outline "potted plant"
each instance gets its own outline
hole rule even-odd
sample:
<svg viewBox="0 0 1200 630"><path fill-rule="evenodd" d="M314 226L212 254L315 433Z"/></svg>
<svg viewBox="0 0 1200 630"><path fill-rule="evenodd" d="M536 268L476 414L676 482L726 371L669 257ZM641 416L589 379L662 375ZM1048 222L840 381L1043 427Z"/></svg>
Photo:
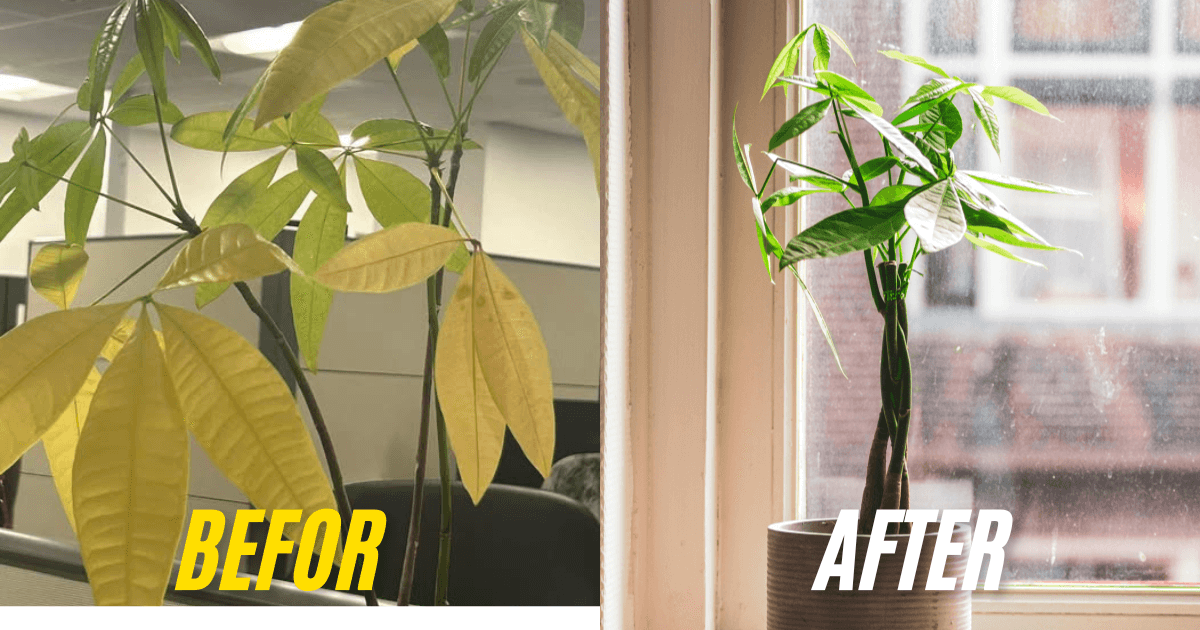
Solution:
<svg viewBox="0 0 1200 630"><path fill-rule="evenodd" d="M437 603L447 603L450 531L450 448L454 448L463 484L477 503L494 476L507 428L537 469L548 474L555 445L550 360L529 306L457 218L453 199L463 151L479 147L466 137L475 100L512 40L519 37L551 94L597 156L600 130L599 69L575 48L583 27L583 3L514 0L476 5L472 0L342 0L316 10L251 91L233 111L185 115L169 99L166 56L180 58L184 39L217 79L221 72L202 28L177 0L119 0L95 39L77 104L84 120L57 120L33 138L24 129L13 142L13 157L0 166L0 239L59 185L67 187L63 216L66 241L41 248L30 268L31 284L61 310L31 320L0 338L0 471L42 440L64 508L78 540L97 604L161 604L187 513L189 432L223 473L261 510L296 509L304 519L283 529L292 541L319 510L337 510L344 538L352 520L335 450L302 361L314 371L333 292L386 293L424 282L428 289L429 330L396 332L427 337L417 476L424 475L429 423L436 421L443 496ZM397 102L408 103L396 63L419 45L434 65L454 124L435 130L407 107L408 119L371 119L355 127L348 147L321 111L327 91L382 61L399 91ZM89 306L72 306L86 271L88 226L99 197L150 216L179 231L179 237ZM277 343L313 420L329 474L327 478L291 391L258 349L229 328L196 312L159 302L161 292L194 287L198 310L232 285ZM198 222L193 201L181 196L171 142L212 152L270 151L268 158L233 178ZM102 191L108 150L125 152L162 195L158 205L142 206ZM295 349L245 281L288 272L299 348ZM348 246L345 242L348 173L355 173L368 208L385 228ZM160 140L167 176L156 177L113 128L151 125ZM152 290L128 300L108 299L157 259L177 249L173 262ZM310 197L291 257L271 242ZM416 542L413 528L401 564L399 603L406 604L411 591ZM359 155L366 151L417 159L429 184L394 164ZM461 75L448 85L453 71L447 29L464 29ZM441 293L445 268L461 274L453 297L442 312ZM114 67L122 41L136 45L136 53L120 71ZM297 170L281 174L283 157L291 153ZM370 584L358 583L368 603L378 603ZM132 89L145 77L148 94ZM418 497L411 520L420 523Z"/></svg>
<svg viewBox="0 0 1200 630"><path fill-rule="evenodd" d="M1049 111L1035 98L1014 87L981 85L960 79L921 58L890 49L880 53L936 74L901 105L899 113L887 120L875 98L852 80L828 69L832 42L851 55L844 41L827 26L812 24L787 43L772 65L763 91L795 85L816 97L777 130L768 142L769 173L760 184L751 169L750 145L742 146L733 130L737 169L752 195L759 247L769 275L772 256L796 277L814 310L815 318L836 359L837 353L830 330L796 268L801 261L859 253L863 256L873 303L883 320L879 380L881 406L868 455L858 525L853 589L858 589L867 544L878 510L908 510L910 505L907 445L912 405L912 373L908 351L906 293L920 256L951 247L965 239L975 247L1031 265L1006 247L1061 251L1012 214L990 188L994 187L1051 194L1085 194L1073 190L999 174L957 169L953 148L964 134L964 121L955 99L971 106L980 127L999 154L995 99L1003 99L1050 117ZM773 524L768 531L768 628L970 627L970 591L925 591L936 531L925 532L913 590L897 590L910 536L908 524L880 521L880 533L898 542L896 553L882 556L873 590L845 590L849 584L813 590L813 582L831 539L835 521L822 519ZM812 164L802 164L771 153L830 117L849 169L841 176ZM849 207L807 227L784 245L774 236L765 218L772 209L789 206L814 193L840 195ZM868 125L882 142L882 154L869 156L857 152L849 131L851 125ZM811 74L798 74L802 51L810 37L813 51ZM948 561L944 575L962 580L966 555ZM953 540L969 546L970 530L963 524L954 529ZM785 173L788 185L769 191L773 174Z"/></svg>

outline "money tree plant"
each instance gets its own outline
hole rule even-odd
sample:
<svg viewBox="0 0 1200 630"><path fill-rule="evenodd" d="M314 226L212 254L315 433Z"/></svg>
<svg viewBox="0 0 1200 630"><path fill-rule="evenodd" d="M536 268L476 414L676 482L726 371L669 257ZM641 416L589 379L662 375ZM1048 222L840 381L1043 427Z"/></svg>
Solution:
<svg viewBox="0 0 1200 630"><path fill-rule="evenodd" d="M56 488L78 539L95 600L98 604L161 604L186 514L189 432L234 485L260 510L301 510L302 520L283 529L293 541L316 510L338 509L345 538L350 508L327 421L318 404L304 369L315 370L334 292L384 293L426 283L430 328L394 334L424 334L427 339L415 497L401 576L400 604L411 594L429 428L436 421L443 501L436 603L447 603L450 531L451 447L465 488L478 503L495 473L507 428L536 469L548 475L554 448L552 385L547 349L532 313L516 288L458 219L453 200L464 151L480 148L466 136L473 107L494 67L518 35L551 95L582 133L595 160L600 149L599 69L574 47L582 33L583 1L514 0L476 5L472 0L342 0L314 11L240 104L230 111L186 115L168 98L167 55L180 59L185 40L217 79L221 71L200 26L177 0L120 0L96 37L76 105L87 120L55 121L39 135L17 134L11 159L0 166L0 239L59 184L65 186L64 243L43 246L29 270L34 289L62 309L24 323L0 339L0 469L8 467L40 440L47 450ZM89 306L71 307L86 270L88 225L99 197L160 220L181 235ZM327 478L289 386L251 342L199 312L159 303L159 293L192 287L198 310L232 286L274 337L310 413L329 472ZM406 118L371 119L355 126L349 147L320 111L328 90L377 64L393 78ZM171 144L218 152L270 152L264 160L234 177L199 219L180 192ZM440 130L422 122L408 104L398 60L420 45L436 70L452 125ZM109 142L119 145L162 197L157 207L144 207L101 191ZM289 273L297 351L245 282L276 273ZM158 134L168 177L156 177L113 129L146 125ZM382 231L345 243L351 173ZM131 301L110 302L108 298L162 256L176 250L173 261L151 292ZM271 242L308 201L290 255ZM367 152L414 160L428 176L428 184L394 163L366 157ZM456 77L446 30L466 31ZM446 268L461 275L443 315L440 297ZM119 47L132 36L137 51L119 73L114 71ZM295 171L280 173L287 154L294 155ZM368 586L367 603L378 602Z"/></svg>
<svg viewBox="0 0 1200 630"><path fill-rule="evenodd" d="M1049 117L1048 108L1017 87L981 85L960 79L921 58L893 50L879 51L888 57L913 64L935 75L906 100L889 121L874 97L850 79L828 69L833 41L853 59L844 41L827 26L811 24L791 40L778 55L769 72L763 95L777 87L797 86L809 92L809 104L780 126L768 142L769 172L760 184L751 169L750 145L741 145L733 129L734 152L739 173L752 194L759 248L769 275L772 257L796 276L840 369L841 365L829 328L796 268L801 261L862 253L874 307L883 317L879 384L882 402L868 456L859 525L859 533L870 534L877 509L909 509L907 446L912 404L912 378L909 352L906 295L920 256L945 249L965 240L976 247L1015 261L1040 266L1008 248L1060 251L1013 214L991 189L998 188L1049 194L1081 195L1078 191L1001 174L958 169L953 149L964 133L964 119L956 100L970 107L993 148L999 155L999 129L994 99L1002 99ZM771 152L794 140L830 116L849 168L840 176L814 165L791 161ZM808 226L784 245L773 234L765 218L774 209L793 205L808 195L837 194L850 207ZM849 129L859 124L868 126L880 138L882 154L869 156L857 151ZM812 74L800 74L801 52L810 37L812 44ZM769 186L775 173L785 174L788 184L772 191ZM891 532L905 531L902 524L892 523Z"/></svg>

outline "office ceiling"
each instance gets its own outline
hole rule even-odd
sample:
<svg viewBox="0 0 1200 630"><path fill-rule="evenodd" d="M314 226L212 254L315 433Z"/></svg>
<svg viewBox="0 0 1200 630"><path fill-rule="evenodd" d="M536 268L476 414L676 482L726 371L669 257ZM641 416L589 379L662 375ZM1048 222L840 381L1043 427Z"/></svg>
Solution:
<svg viewBox="0 0 1200 630"><path fill-rule="evenodd" d="M0 72L18 75L75 88L83 81L93 38L116 0L4 0L0 9ZM515 39L476 103L472 124L503 123L557 133L578 135L564 119L542 85L520 42ZM265 61L217 52L224 79L218 84L186 44L181 64L168 57L170 99L186 113L232 109L262 72ZM297 21L327 3L323 0L182 0L211 38L231 32ZM326 115L345 133L360 121L375 117L408 117L386 70L379 64L335 90L327 100ZM428 60L419 50L407 55L399 68L405 89L422 119L437 126L449 123L444 98ZM580 49L592 59L600 61L604 0L586 0L587 22ZM49 117L53 117L74 101L72 95L19 103L0 101L0 110ZM123 56L127 58L135 48L132 29L128 29L122 42ZM451 38L451 49L460 50L462 40ZM144 78L140 89L149 90Z"/></svg>

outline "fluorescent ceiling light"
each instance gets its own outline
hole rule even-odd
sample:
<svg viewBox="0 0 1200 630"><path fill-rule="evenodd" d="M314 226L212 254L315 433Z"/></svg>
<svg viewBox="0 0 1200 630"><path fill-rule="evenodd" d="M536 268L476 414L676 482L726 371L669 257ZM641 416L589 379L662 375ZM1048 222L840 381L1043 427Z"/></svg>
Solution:
<svg viewBox="0 0 1200 630"><path fill-rule="evenodd" d="M293 22L277 26L265 27L236 32L217 37L212 40L213 44L229 53L263 59L271 59L290 42L300 27L301 22Z"/></svg>
<svg viewBox="0 0 1200 630"><path fill-rule="evenodd" d="M65 95L75 93L75 89L57 85L45 83L34 79L15 75L0 74L0 99L11 101L20 102Z"/></svg>

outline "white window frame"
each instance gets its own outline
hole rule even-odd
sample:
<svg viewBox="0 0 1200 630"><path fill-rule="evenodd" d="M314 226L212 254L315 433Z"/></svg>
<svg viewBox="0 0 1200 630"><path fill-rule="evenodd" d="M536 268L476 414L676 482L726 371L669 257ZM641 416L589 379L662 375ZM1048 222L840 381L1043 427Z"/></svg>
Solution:
<svg viewBox="0 0 1200 630"><path fill-rule="evenodd" d="M728 127L734 105L741 101L737 125L743 139L760 143L799 105L776 95L759 104L763 72L799 22L800 0L713 0L703 3L674 0L609 0L606 72L608 117L603 254L605 285L601 402L603 411L602 622L606 629L762 628L766 617L766 524L804 516L803 357L805 311L793 281L782 279L773 286L764 279L743 187L734 168ZM1173 628L1200 622L1200 591L1038 585L975 595L975 629L1042 627L1073 628ZM781 213L774 218L777 234L796 233L797 213Z"/></svg>

